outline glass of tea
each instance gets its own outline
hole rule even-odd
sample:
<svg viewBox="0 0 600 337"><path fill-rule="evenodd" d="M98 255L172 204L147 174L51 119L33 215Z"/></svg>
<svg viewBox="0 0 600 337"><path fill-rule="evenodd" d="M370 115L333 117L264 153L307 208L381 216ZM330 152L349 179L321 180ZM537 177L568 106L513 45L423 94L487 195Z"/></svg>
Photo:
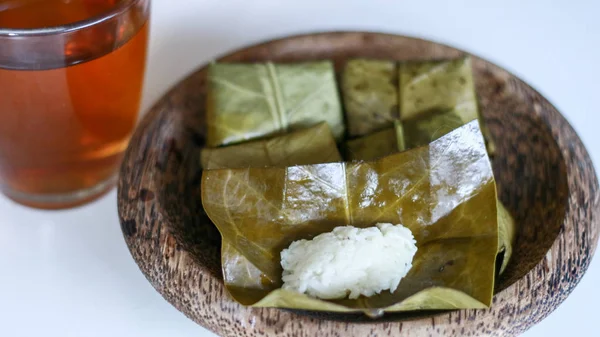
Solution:
<svg viewBox="0 0 600 337"><path fill-rule="evenodd" d="M0 0L0 191L17 202L38 208L63 208L78 205L101 195L114 185L116 172L138 116L145 66L148 36L149 0Z"/></svg>

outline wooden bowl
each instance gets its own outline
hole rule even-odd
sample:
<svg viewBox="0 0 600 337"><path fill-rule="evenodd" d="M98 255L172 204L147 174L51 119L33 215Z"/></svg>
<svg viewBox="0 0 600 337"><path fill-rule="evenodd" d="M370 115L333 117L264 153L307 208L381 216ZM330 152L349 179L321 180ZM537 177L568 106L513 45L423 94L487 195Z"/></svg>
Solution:
<svg viewBox="0 0 600 337"><path fill-rule="evenodd" d="M382 320L371 320L359 315L322 314L275 309L246 308L231 300L224 288L220 267L220 235L202 211L199 189L201 178L199 151L205 143L204 113L206 86L206 67L200 69L178 84L159 101L140 124L125 155L118 186L118 206L122 229L132 255L152 285L173 305L201 325L223 336L508 336L518 335L544 318L562 302L579 282L590 262L598 241L598 216L599 204L598 183L591 160L577 135L568 123L548 101L526 84L501 68L475 57L473 61L477 87L483 113L497 146L497 153L493 162L500 197L518 222L516 244L512 262L504 275L499 279L492 307L486 310L470 310L386 315ZM464 53L451 47L413 38L375 33L335 32L290 37L242 49L219 59L223 61L296 61L333 58L338 68L347 58L360 57L401 60L457 57Z"/></svg>

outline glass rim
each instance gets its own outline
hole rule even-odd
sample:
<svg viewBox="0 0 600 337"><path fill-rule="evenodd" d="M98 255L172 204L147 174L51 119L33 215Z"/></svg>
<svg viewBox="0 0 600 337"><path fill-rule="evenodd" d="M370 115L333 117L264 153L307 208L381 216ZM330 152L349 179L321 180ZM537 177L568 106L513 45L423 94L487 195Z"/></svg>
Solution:
<svg viewBox="0 0 600 337"><path fill-rule="evenodd" d="M22 37L52 35L68 33L91 27L112 19L124 13L135 3L139 2L141 0L123 0L118 3L107 11L101 14L91 17L87 19L63 25L38 28L4 28L0 26L0 37Z"/></svg>

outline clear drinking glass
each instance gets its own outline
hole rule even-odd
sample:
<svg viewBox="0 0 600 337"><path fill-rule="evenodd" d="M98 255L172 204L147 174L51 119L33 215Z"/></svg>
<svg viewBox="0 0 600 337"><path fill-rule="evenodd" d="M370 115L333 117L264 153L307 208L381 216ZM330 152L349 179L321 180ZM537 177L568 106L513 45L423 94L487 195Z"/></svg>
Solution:
<svg viewBox="0 0 600 337"><path fill-rule="evenodd" d="M137 119L144 75L149 25L149 0L0 0L0 191L19 203L42 208L61 208L74 206L90 200L102 194L113 186L117 169Z"/></svg>

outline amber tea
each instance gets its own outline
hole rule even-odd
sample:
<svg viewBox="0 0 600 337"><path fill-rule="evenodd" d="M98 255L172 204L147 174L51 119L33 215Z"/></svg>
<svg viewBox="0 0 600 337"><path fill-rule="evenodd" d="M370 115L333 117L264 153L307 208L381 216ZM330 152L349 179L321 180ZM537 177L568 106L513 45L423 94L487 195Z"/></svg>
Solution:
<svg viewBox="0 0 600 337"><path fill-rule="evenodd" d="M0 0L0 190L15 201L39 207L52 208L71 206L93 198L112 186L114 175L137 119L145 65L148 31L149 0Z"/></svg>

